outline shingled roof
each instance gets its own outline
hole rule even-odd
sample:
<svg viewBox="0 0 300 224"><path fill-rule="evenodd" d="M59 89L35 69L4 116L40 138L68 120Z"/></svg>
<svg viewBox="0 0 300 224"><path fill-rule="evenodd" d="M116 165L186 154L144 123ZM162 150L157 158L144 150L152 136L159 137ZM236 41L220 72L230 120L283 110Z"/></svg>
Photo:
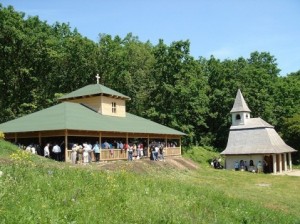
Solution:
<svg viewBox="0 0 300 224"><path fill-rule="evenodd" d="M247 103L246 103L242 94L239 88L237 92L237 93L233 107L230 112L232 113L235 112L251 112L251 111L248 107Z"/></svg>
<svg viewBox="0 0 300 224"><path fill-rule="evenodd" d="M285 143L278 134L273 127L257 127L259 128L241 129L237 129L231 130L229 136L227 145L226 149L220 154L227 155L231 155L252 154L274 154L290 152L295 152L296 150L285 144Z"/></svg>
<svg viewBox="0 0 300 224"><path fill-rule="evenodd" d="M267 122L260 118L250 118L252 119L248 119L246 123L242 125L232 125L230 128L230 130L245 129L262 128L273 128L275 127L271 125Z"/></svg>

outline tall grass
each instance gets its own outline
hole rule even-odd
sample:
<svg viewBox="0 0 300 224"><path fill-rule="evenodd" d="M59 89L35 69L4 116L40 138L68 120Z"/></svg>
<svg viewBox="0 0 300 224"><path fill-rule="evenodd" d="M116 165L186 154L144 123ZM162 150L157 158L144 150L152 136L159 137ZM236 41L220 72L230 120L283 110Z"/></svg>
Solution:
<svg viewBox="0 0 300 224"><path fill-rule="evenodd" d="M0 169L3 173L0 179L0 223L300 223L299 209L300 204L298 191L300 178L285 176L262 175L242 172L215 170L203 165L198 171L176 170L167 168L160 170L154 169L144 174L128 171L132 168L130 163L124 162L118 171L110 171L102 170L95 166L75 167L70 165L23 154L10 145L13 154L6 153L1 155L6 149L7 143L0 142L0 158L9 158L10 162L1 163Z"/></svg>

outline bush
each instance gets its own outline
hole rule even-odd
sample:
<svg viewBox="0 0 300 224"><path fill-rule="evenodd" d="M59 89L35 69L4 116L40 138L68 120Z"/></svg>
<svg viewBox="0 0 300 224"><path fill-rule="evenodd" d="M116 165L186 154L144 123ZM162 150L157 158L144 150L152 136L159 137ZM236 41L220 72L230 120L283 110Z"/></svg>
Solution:
<svg viewBox="0 0 300 224"><path fill-rule="evenodd" d="M5 137L4 133L0 131L0 140L5 138Z"/></svg>

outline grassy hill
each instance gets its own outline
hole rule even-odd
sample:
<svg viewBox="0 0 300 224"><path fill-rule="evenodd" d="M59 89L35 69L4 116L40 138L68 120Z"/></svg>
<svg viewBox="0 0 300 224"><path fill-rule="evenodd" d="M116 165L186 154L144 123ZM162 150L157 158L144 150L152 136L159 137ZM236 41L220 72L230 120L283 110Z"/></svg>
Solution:
<svg viewBox="0 0 300 224"><path fill-rule="evenodd" d="M69 164L61 163L28 154L6 142L0 140L0 223L300 223L299 209L300 205L300 177L280 176L211 169L206 161L213 156L217 156L214 152L200 148L191 148L186 155L197 159L198 165L192 165L191 161L178 158L175 162L167 158L166 163L145 161L121 162L87 166L73 166ZM177 166L173 164L182 164Z"/></svg>

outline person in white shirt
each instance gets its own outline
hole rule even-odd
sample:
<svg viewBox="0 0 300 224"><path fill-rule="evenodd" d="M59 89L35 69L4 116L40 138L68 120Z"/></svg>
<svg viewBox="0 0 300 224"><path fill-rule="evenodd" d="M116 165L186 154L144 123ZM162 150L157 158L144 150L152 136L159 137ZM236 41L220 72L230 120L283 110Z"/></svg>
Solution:
<svg viewBox="0 0 300 224"><path fill-rule="evenodd" d="M26 147L25 151L27 152L31 152L31 145L30 145Z"/></svg>
<svg viewBox="0 0 300 224"><path fill-rule="evenodd" d="M31 148L31 152L32 154L36 154L36 149L33 145Z"/></svg>
<svg viewBox="0 0 300 224"><path fill-rule="evenodd" d="M49 148L50 144L48 142L44 148L44 157L49 158L50 154L50 152Z"/></svg>
<svg viewBox="0 0 300 224"><path fill-rule="evenodd" d="M60 161L61 160L60 156L61 158L61 149L59 145L57 144L56 143L52 150L52 152L53 152L55 156L55 160Z"/></svg>
<svg viewBox="0 0 300 224"><path fill-rule="evenodd" d="M89 161L89 153L90 149L89 145L85 143L84 145L83 143L83 148L84 146L83 151L83 160L84 164L87 164Z"/></svg>
<svg viewBox="0 0 300 224"><path fill-rule="evenodd" d="M88 162L91 163L92 161L92 155L93 147L91 143L89 143L87 144L88 148Z"/></svg>
<svg viewBox="0 0 300 224"><path fill-rule="evenodd" d="M72 148L71 159L72 163L75 164L77 163L77 151L79 150L79 146L76 144L74 144Z"/></svg>

